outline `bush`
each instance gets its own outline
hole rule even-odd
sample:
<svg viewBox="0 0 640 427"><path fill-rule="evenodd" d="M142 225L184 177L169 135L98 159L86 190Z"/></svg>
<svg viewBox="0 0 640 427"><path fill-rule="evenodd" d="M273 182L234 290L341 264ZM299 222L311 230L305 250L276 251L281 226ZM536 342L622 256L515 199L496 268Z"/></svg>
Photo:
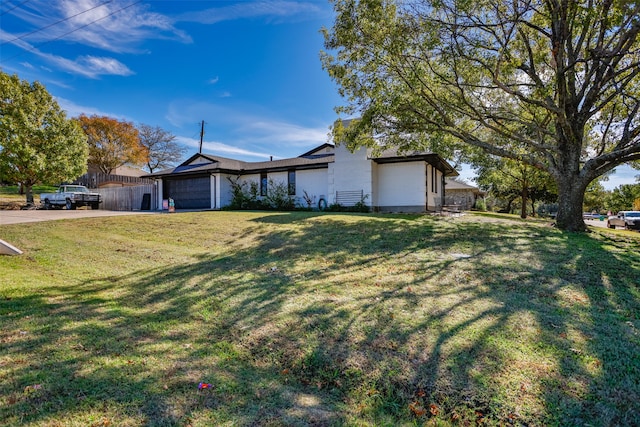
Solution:
<svg viewBox="0 0 640 427"><path fill-rule="evenodd" d="M475 209L479 211L487 211L487 207L486 203L484 199L477 199L475 205Z"/></svg>
<svg viewBox="0 0 640 427"><path fill-rule="evenodd" d="M295 207L295 201L293 196L289 194L289 190L288 185L282 182L275 182L271 179L268 180L268 189L267 194L262 201L263 205L268 209L281 210L293 210Z"/></svg>
<svg viewBox="0 0 640 427"><path fill-rule="evenodd" d="M306 206L303 205L296 207L295 197L289 194L288 186L282 182L276 182L271 179L268 182L268 190L266 196L260 196L260 192L259 183L254 181L247 181L241 182L239 176L234 178L228 178L232 189L232 199L229 205L223 209L230 210L276 210L280 211L301 210L312 210L313 200L305 190L302 197ZM367 205L365 201L369 195L364 195L360 201L351 206L345 206L335 203L327 206L326 211L333 212L356 212L367 213L371 211L371 207Z"/></svg>
<svg viewBox="0 0 640 427"><path fill-rule="evenodd" d="M337 203L332 204L328 206L326 210L332 212L354 212L367 213L371 211L371 207L367 205L365 201L368 197L368 195L364 195L359 202L356 203L352 206L343 206Z"/></svg>
<svg viewBox="0 0 640 427"><path fill-rule="evenodd" d="M228 178L232 189L232 199L230 203L226 208L232 210L262 209L262 202L258 199L259 191L259 187L257 182L240 182L240 178L239 176L235 178Z"/></svg>
<svg viewBox="0 0 640 427"><path fill-rule="evenodd" d="M260 192L259 183L255 181L248 181L240 182L240 176L233 178L228 178L232 189L232 199L230 204L225 208L231 210L292 210L296 207L294 197L288 194L288 186L281 182L275 182L270 178L268 185L267 196L260 197Z"/></svg>

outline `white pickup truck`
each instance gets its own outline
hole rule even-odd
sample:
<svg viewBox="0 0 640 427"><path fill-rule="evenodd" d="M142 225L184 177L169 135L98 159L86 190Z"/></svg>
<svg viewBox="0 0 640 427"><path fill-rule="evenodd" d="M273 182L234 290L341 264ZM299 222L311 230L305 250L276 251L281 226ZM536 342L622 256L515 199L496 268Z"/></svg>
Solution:
<svg viewBox="0 0 640 427"><path fill-rule="evenodd" d="M616 228L617 225L626 229L633 229L640 230L640 211L621 211L615 216L609 216L607 223L608 228Z"/></svg>
<svg viewBox="0 0 640 427"><path fill-rule="evenodd" d="M98 209L101 202L101 195L98 193L91 193L86 187L79 185L61 185L55 193L44 193L40 194L40 200L44 205L45 209L50 209L54 207L60 208L65 207L70 210L76 209L79 206L89 206L93 209Z"/></svg>

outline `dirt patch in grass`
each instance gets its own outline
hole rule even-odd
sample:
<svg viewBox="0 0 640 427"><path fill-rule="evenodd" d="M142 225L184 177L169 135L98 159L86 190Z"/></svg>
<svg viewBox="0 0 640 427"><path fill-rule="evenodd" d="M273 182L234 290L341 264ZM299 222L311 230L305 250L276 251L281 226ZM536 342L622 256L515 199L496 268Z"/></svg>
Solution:
<svg viewBox="0 0 640 427"><path fill-rule="evenodd" d="M453 218L405 215L336 215L305 213L207 212L157 216L89 219L1 227L0 232L25 251L25 256L0 258L0 316L0 424L23 425L387 425L431 423L435 425L631 425L640 423L640 258L637 240L604 232L584 234L563 233L542 221L516 221L470 215Z"/></svg>

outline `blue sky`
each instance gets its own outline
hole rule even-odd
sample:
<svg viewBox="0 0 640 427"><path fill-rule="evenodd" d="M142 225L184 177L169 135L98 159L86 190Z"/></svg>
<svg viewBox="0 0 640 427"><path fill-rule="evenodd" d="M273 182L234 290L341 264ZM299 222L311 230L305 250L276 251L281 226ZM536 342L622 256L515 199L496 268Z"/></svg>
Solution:
<svg viewBox="0 0 640 427"><path fill-rule="evenodd" d="M321 66L318 54L323 46L321 27L331 27L333 20L331 5L325 0L292 1L282 0L257 1L189 0L3 0L0 7L0 63L3 71L29 81L40 80L70 116L97 114L160 127L172 132L191 154L198 151L200 122L206 121L203 152L252 161L296 156L328 140L329 127L337 117L333 108L343 102L335 86ZM624 183L635 183L634 176L640 172L618 167L618 173L603 184L608 189ZM461 177L472 178L472 172L465 168Z"/></svg>

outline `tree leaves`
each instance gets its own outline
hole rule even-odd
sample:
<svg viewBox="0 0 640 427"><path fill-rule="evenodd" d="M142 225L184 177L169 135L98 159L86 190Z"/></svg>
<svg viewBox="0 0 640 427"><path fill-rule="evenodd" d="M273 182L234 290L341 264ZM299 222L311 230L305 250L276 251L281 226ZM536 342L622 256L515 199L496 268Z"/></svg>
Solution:
<svg viewBox="0 0 640 427"><path fill-rule="evenodd" d="M75 179L86 171L87 161L87 152L86 137L76 122L67 118L65 114L43 85L37 82L31 83L20 80L17 75L10 76L0 71L0 172L3 180L20 183L26 188L27 203L32 203L31 186L39 183L52 184L67 180Z"/></svg>
<svg viewBox="0 0 640 427"><path fill-rule="evenodd" d="M584 190L590 182L619 165L640 160L640 50L638 17L639 3L594 2L588 7L575 0L558 3L544 0L528 2L430 0L334 0L335 23L331 30L324 29L326 51L321 54L324 68L338 85L347 104L336 109L341 114L360 117L350 129L334 128L334 139L354 149L360 146L424 150L431 149L448 158L458 149L474 147L494 155L526 163L551 175L555 181L560 198L557 224L562 229L580 230L585 228L581 215Z"/></svg>
<svg viewBox="0 0 640 427"><path fill-rule="evenodd" d="M83 114L77 119L88 138L89 154L89 164L96 167L103 173L110 174L115 169L126 164L140 165L146 162L148 158L148 149L141 144L139 133L132 123L115 119L109 117L93 115L89 117Z"/></svg>

